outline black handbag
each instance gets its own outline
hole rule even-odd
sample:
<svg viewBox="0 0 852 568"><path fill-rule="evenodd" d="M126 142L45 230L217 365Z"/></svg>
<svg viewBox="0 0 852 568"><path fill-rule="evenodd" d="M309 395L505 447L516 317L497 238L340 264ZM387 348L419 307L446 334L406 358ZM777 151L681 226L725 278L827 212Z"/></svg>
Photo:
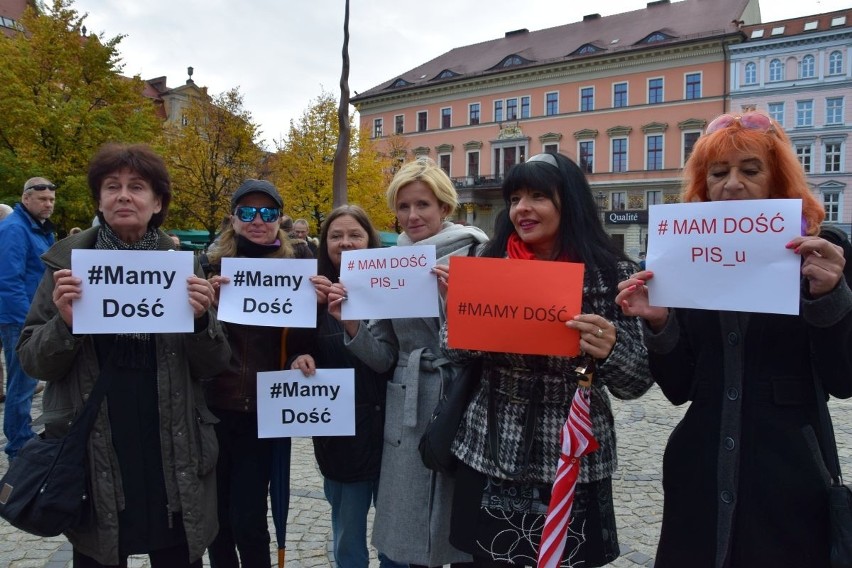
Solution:
<svg viewBox="0 0 852 568"><path fill-rule="evenodd" d="M88 437L107 389L110 373L103 373L96 383L81 412L75 419L66 436L59 438L42 438L43 434L28 441L11 461L7 471L0 481L0 516L14 526L28 533L44 537L56 536L82 523L85 519L88 508L89 490L86 462Z"/></svg>
<svg viewBox="0 0 852 568"><path fill-rule="evenodd" d="M465 364L455 378L443 382L441 396L420 440L418 446L422 461L427 468L442 474L453 475L459 463L451 451L451 447L466 409L471 399L475 387L480 381L482 366L481 358L477 358Z"/></svg>
<svg viewBox="0 0 852 568"><path fill-rule="evenodd" d="M842 482L839 458L837 452L835 435L824 392L819 378L816 374L814 379L817 397L817 404L820 421L820 445L825 464L830 475L830 481L827 489L828 493L830 534L830 564L832 568L852 568L852 489Z"/></svg>

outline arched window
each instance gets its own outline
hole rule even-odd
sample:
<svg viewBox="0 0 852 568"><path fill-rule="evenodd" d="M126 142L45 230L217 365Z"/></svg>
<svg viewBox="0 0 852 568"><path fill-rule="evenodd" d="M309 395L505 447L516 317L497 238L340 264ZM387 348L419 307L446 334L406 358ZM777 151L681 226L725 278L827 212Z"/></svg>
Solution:
<svg viewBox="0 0 852 568"><path fill-rule="evenodd" d="M829 56L829 75L838 75L843 73L843 57L841 51L833 51Z"/></svg>
<svg viewBox="0 0 852 568"><path fill-rule="evenodd" d="M756 64L752 62L748 62L745 67L745 84L754 84L757 82L756 77Z"/></svg>
<svg viewBox="0 0 852 568"><path fill-rule="evenodd" d="M772 59L769 64L769 81L781 81L783 78L783 65L779 59Z"/></svg>
<svg viewBox="0 0 852 568"><path fill-rule="evenodd" d="M800 78L810 78L814 77L815 71L815 58L811 55L807 55L802 58L800 65Z"/></svg>

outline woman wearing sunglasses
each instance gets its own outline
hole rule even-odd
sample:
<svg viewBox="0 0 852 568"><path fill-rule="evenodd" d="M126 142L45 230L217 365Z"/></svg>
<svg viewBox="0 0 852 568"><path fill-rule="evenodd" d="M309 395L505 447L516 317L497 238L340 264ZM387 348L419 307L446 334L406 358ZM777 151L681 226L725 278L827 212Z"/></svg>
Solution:
<svg viewBox="0 0 852 568"><path fill-rule="evenodd" d="M683 202L789 198L802 199L802 236L794 238L785 246L801 258L801 295L799 316L657 307L649 305L646 283L655 276L651 270L640 271L620 284L617 300L626 314L642 316L652 375L672 404L692 403L669 439L663 461L664 510L661 535L655 562L656 567L828 567L829 543L828 508L823 461L815 442L821 438L818 406L826 403L816 395L815 381L820 381L825 393L844 398L852 396L852 295L843 274L845 260L839 239L819 230L825 211L811 193L788 138L778 124L759 112L740 116L724 115L713 121L696 144L684 172Z"/></svg>
<svg viewBox="0 0 852 568"><path fill-rule="evenodd" d="M221 449L217 466L219 533L208 551L213 568L257 567L266 568L270 566L270 537L267 520L267 497L270 480L272 440L258 438L257 425L256 376L258 372L280 370L281 364L282 328L227 323L226 327L233 354L228 369L206 384L207 403L220 421L215 427ZM228 257L267 258L312 258L306 245L293 243L280 229L279 222L283 200L275 187L269 181L248 179L238 188L231 200L231 221L209 253L210 281L216 293L217 306L220 288L230 281L220 275L221 259Z"/></svg>

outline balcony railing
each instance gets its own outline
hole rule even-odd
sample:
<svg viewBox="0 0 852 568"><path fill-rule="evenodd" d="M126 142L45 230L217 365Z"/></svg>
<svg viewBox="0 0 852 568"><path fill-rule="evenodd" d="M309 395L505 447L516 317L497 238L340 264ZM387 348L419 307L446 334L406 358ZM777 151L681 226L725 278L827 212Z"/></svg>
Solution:
<svg viewBox="0 0 852 568"><path fill-rule="evenodd" d="M502 184L503 178L500 176L466 176L462 177L452 177L451 180L457 189L470 188L489 188L498 187Z"/></svg>

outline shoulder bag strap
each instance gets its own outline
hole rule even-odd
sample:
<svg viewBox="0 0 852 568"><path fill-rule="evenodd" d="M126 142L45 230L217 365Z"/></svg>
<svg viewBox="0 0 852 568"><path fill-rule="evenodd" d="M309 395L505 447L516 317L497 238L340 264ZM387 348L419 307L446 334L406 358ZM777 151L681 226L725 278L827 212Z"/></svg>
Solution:
<svg viewBox="0 0 852 568"><path fill-rule="evenodd" d="M110 361L106 366L102 368L99 376L92 390L89 395L81 412L74 420L68 432L68 436L83 434L83 438L87 438L89 432L93 426L101 403L105 396L110 384L112 375L116 370L113 364Z"/></svg>

